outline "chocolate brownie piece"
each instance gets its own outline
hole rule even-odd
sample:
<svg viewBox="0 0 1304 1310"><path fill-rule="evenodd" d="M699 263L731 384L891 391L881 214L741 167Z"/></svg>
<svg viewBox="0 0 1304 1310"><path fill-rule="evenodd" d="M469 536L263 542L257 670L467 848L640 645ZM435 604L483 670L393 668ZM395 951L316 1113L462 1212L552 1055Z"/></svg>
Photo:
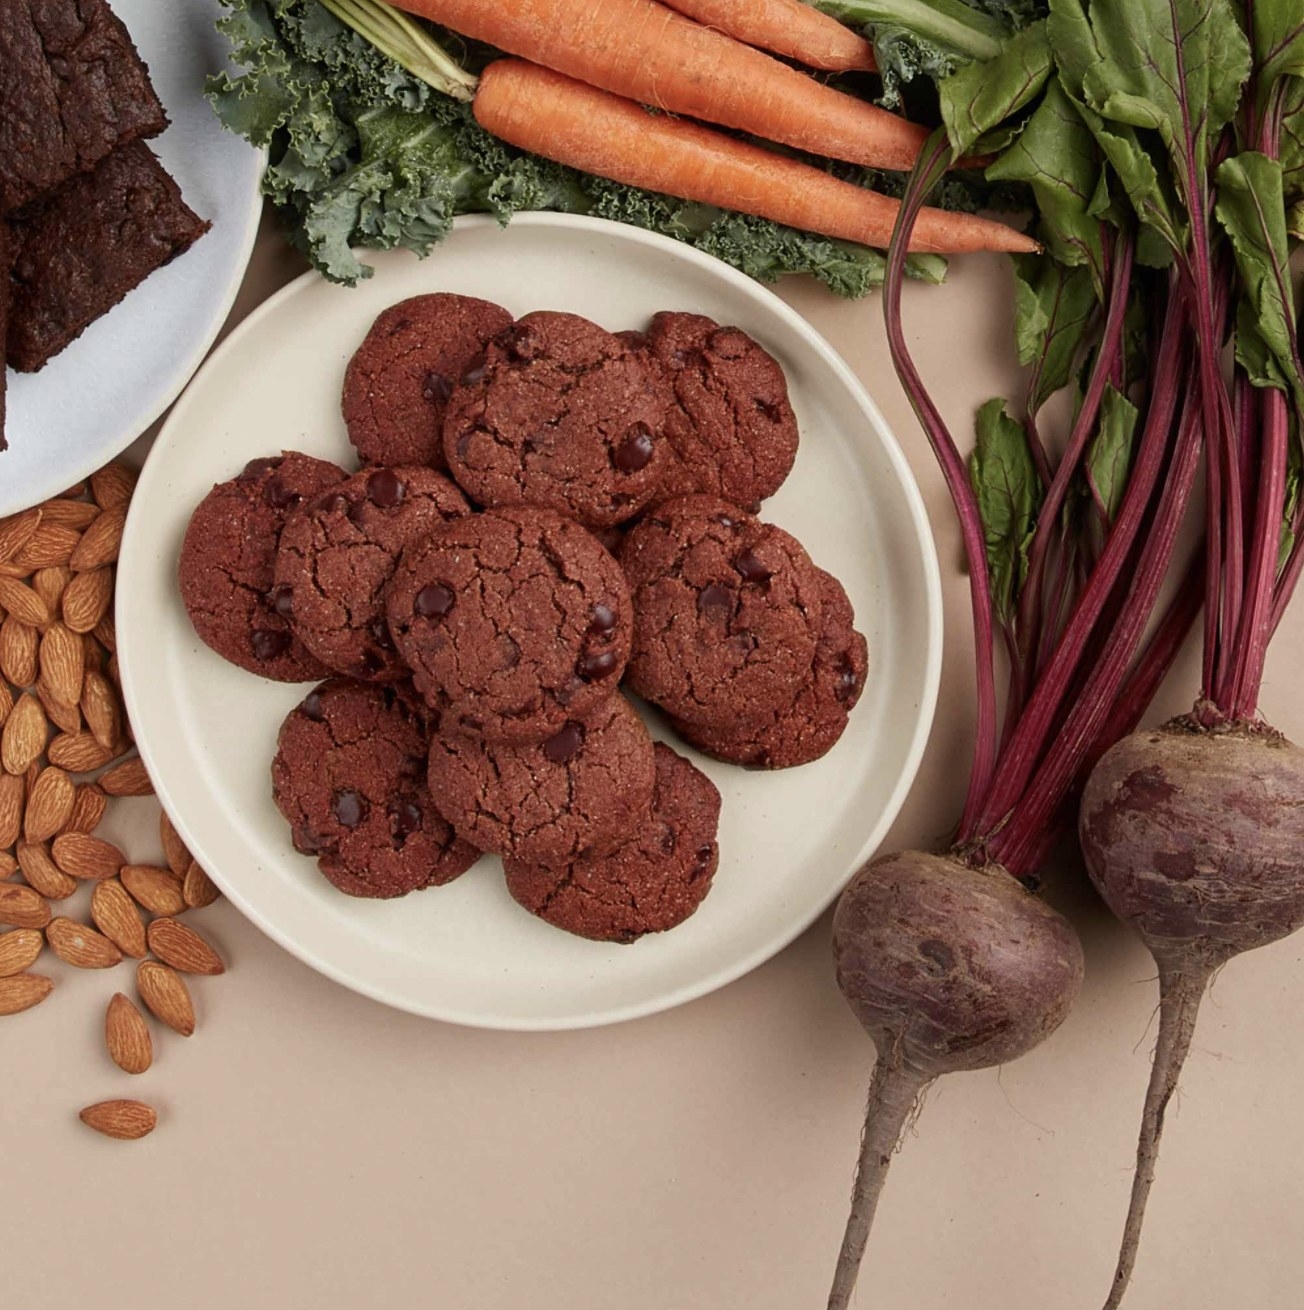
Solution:
<svg viewBox="0 0 1304 1310"><path fill-rule="evenodd" d="M781 367L762 347L738 327L723 327L707 316L666 311L656 315L647 334L647 350L663 371L674 397L667 410L665 435L675 455L662 481L663 496L697 492L712 494L752 509L778 489L791 471L798 449L798 428Z"/></svg>
<svg viewBox="0 0 1304 1310"><path fill-rule="evenodd" d="M796 539L717 498L695 494L662 502L648 511L627 537L620 556L631 590L636 620L628 673L631 688L681 720L718 726L758 723L790 704L810 673L822 620L822 587L818 572Z"/></svg>
<svg viewBox="0 0 1304 1310"><path fill-rule="evenodd" d="M7 336L7 362L21 371L36 372L146 278L192 245L211 226L188 209L176 184L143 142L135 142L108 155L91 173L78 176L12 221L17 249L12 271L12 300Z"/></svg>
<svg viewBox="0 0 1304 1310"><path fill-rule="evenodd" d="M713 726L676 722L676 730L692 745L707 754L732 763L770 769L795 767L822 757L836 744L846 727L849 714L862 693L867 673L867 645L864 637L854 629L854 610L840 582L821 569L823 619L811 674L790 705L774 712L760 723L741 727L734 725Z"/></svg>
<svg viewBox="0 0 1304 1310"><path fill-rule="evenodd" d="M549 506L597 530L632 517L656 495L669 452L662 437L666 400L664 387L655 385L644 356L590 321L568 313L538 312L527 315L491 341L486 354L463 378L449 402L444 429L444 450L452 475L474 500L489 506L529 503Z"/></svg>
<svg viewBox="0 0 1304 1310"><path fill-rule="evenodd" d="M387 592L387 611L393 639L429 703L445 712L450 726L500 741L539 742L559 731L568 721L584 719L616 689L626 663L633 620L629 594L620 565L586 529L548 509L523 506L486 511L433 528L424 541L404 552Z"/></svg>
<svg viewBox="0 0 1304 1310"><path fill-rule="evenodd" d="M464 496L449 480L433 470L420 465L366 469L304 504L289 514L280 536L273 577L272 602L305 647L327 667L360 679L386 681L408 677L408 670L394 646L385 615L384 592L405 546L423 538L430 528L470 511Z"/></svg>
<svg viewBox="0 0 1304 1310"><path fill-rule="evenodd" d="M168 120L131 38L105 0L5 0L0 5L0 216L33 202L74 175L92 168L115 147L162 132Z"/></svg>
<svg viewBox="0 0 1304 1310"><path fill-rule="evenodd" d="M483 849L544 865L563 865L585 852L610 850L644 820L652 797L655 771L652 743L639 715L622 696L612 695L584 721L565 723L549 740L533 745L494 744L459 732L440 733L431 741L428 780L433 801L465 840Z"/></svg>
<svg viewBox="0 0 1304 1310"><path fill-rule="evenodd" d="M664 744L655 745L655 785L649 814L608 854L589 853L558 869L514 859L504 860L508 890L521 905L553 926L593 940L629 943L646 934L671 929L693 914L709 890L718 864L717 828L721 805L719 792L704 774Z"/></svg>
<svg viewBox="0 0 1304 1310"><path fill-rule="evenodd" d="M344 481L345 473L335 465L293 451L278 457L251 461L235 479L216 485L194 511L183 540L178 567L180 595L197 634L212 650L242 668L277 681L307 681L326 677L330 671L293 637L286 619L276 611L270 597L277 546L287 514L296 504Z"/></svg>
<svg viewBox="0 0 1304 1310"><path fill-rule="evenodd" d="M495 334L512 324L508 311L490 302L461 295L438 293L409 298L381 312L346 368L341 407L350 440L364 463L387 465L422 463L445 469L442 434L445 411L454 386Z"/></svg>
<svg viewBox="0 0 1304 1310"><path fill-rule="evenodd" d="M475 864L480 852L459 839L431 801L425 782L426 723L419 699L403 687L367 685L336 677L315 688L283 722L271 771L275 803L290 825L296 850L317 857L320 871L341 891L359 897L390 898L451 881Z"/></svg>

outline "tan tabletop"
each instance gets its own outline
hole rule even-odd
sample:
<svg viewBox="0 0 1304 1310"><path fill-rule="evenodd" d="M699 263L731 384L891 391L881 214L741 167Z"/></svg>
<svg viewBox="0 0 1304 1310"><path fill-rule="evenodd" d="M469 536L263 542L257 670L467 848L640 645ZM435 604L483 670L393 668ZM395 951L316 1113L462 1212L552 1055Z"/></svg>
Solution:
<svg viewBox="0 0 1304 1310"><path fill-rule="evenodd" d="M0 1027L0 1310L410 1310L815 1310L823 1304L843 1223L872 1050L836 991L828 956L828 916L772 962L716 994L659 1017L577 1034L517 1035L466 1030L393 1012L317 976L220 902L196 921L224 948L231 972L195 983L200 1031L191 1039L157 1036L155 1068L137 1079L116 1070L102 1050L102 1007L114 989L132 990L126 970L79 974L51 961L60 988L47 1004ZM919 1130L898 1158L868 1255L857 1304L890 1310L1092 1310L1101 1303L1113 1266L1148 1061L1156 994L1149 956L1096 902L1074 861L1050 871L1052 899L1074 917L1088 951L1086 991L1062 1030L1038 1052L1007 1069L949 1078L929 1094ZM1304 1300L1304 1118L1298 1111L1304 1076L1304 936L1231 963L1208 1000L1173 1113L1130 1307L1134 1310L1275 1310ZM922 772L888 845L938 843L958 812L971 727L967 594L950 504L885 353L879 303L841 304L811 285L783 291L841 350L878 400L913 461L937 534L947 597L947 657L939 712ZM965 260L942 289L909 288L906 323L920 361L958 434L967 434L972 406L1013 380L1006 268L998 259ZM1304 742L1301 601L1272 651L1262 709L1282 729ZM141 1096L160 1107L160 1128L138 1144L100 1140L76 1121L78 1107L110 1096ZM231 322L301 270L296 258L266 225ZM105 828L139 861L159 858L153 801L130 801ZM1189 657L1159 709L1187 709L1197 674Z"/></svg>

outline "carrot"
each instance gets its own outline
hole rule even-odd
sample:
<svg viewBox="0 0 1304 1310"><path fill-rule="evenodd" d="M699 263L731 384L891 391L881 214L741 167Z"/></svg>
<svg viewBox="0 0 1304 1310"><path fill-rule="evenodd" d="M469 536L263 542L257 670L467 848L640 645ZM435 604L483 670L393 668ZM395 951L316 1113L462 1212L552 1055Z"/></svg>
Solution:
<svg viewBox="0 0 1304 1310"><path fill-rule="evenodd" d="M399 6L464 35L634 101L728 127L812 153L869 166L903 170L911 167L928 132L922 127L827 86L765 54L694 22L652 0L401 0Z"/></svg>
<svg viewBox="0 0 1304 1310"><path fill-rule="evenodd" d="M872 44L832 17L817 10L803 0L663 0L669 7L701 23L747 44L788 57L809 67L829 71L874 71L876 66Z"/></svg>
<svg viewBox="0 0 1304 1310"><path fill-rule="evenodd" d="M896 201L833 177L819 169L683 119L650 112L633 102L524 61L501 59L487 66L472 106L476 119L486 130L510 144L582 171L634 186L761 217L823 235L883 248L889 243L900 204ZM1034 241L1006 225L971 215L925 208L916 224L911 250L944 253L983 250L1030 252L1039 249Z"/></svg>

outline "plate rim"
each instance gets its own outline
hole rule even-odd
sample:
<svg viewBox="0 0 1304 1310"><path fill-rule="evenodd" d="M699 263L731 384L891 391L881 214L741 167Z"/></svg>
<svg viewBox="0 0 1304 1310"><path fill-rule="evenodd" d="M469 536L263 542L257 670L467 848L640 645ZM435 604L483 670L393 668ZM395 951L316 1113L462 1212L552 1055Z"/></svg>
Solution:
<svg viewBox="0 0 1304 1310"><path fill-rule="evenodd" d="M899 814L917 776L935 720L944 650L944 610L939 559L922 493L897 438L867 388L828 339L769 288L710 255L658 233L597 217L533 210L512 216L511 225L578 230L613 235L685 261L769 301L769 307L805 338L874 419L888 460L898 474L924 573L924 606L928 632L923 693L904 765L878 821L854 855L855 866L872 857ZM840 894L841 887L790 922L760 946L693 981L645 1000L569 1016L524 1017L470 1012L458 1006L423 1005L327 960L261 911L239 892L233 893L184 818L175 812L170 783L159 768L148 731L137 739L137 749L155 785L157 797L188 849L241 914L275 943L320 974L361 995L402 1012L470 1028L512 1032L574 1031L610 1025L667 1011L707 995L743 977L771 959L802 935ZM139 509L160 465L154 453L186 419L186 401L192 386L259 324L321 275L310 268L265 299L231 330L188 379L142 469L124 529L120 560L148 549L148 532ZM125 706L134 725L146 721L138 711L134 629L129 621L120 627L118 650ZM120 603L134 593L133 569L120 570L119 621L141 603ZM455 218L454 231L501 226L492 215L472 214Z"/></svg>

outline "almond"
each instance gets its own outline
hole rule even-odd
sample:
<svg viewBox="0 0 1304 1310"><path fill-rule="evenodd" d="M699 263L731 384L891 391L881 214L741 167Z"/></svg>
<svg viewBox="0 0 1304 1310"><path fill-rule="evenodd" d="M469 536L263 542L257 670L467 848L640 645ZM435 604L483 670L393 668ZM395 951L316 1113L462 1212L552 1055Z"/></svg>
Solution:
<svg viewBox="0 0 1304 1310"><path fill-rule="evenodd" d="M13 707L13 695L6 679L0 676L0 727L2 727Z"/></svg>
<svg viewBox="0 0 1304 1310"><path fill-rule="evenodd" d="M107 937L90 927L65 917L54 917L47 926L45 932L47 941L56 955L65 962L77 968L94 969L113 967L122 961L122 954Z"/></svg>
<svg viewBox="0 0 1304 1310"><path fill-rule="evenodd" d="M16 929L0 936L0 977L10 977L25 972L39 957L44 946L44 938L40 931L33 929Z"/></svg>
<svg viewBox="0 0 1304 1310"><path fill-rule="evenodd" d="M106 655L105 651L93 634L82 634L83 648L83 662L85 670L103 673L106 660Z"/></svg>
<svg viewBox="0 0 1304 1310"><path fill-rule="evenodd" d="M29 766L38 759L45 748L48 735L48 724L37 698L29 693L24 693L15 705L5 723L0 740L0 763L5 771L12 774L25 773Z"/></svg>
<svg viewBox="0 0 1304 1310"><path fill-rule="evenodd" d="M110 681L104 674L88 671L85 675L81 693L81 709L87 725L95 741L106 750L114 752L122 739L122 715L117 695Z"/></svg>
<svg viewBox="0 0 1304 1310"><path fill-rule="evenodd" d="M220 891L200 865L192 860L183 879L182 892L187 906L191 908L204 908L213 903L221 896Z"/></svg>
<svg viewBox="0 0 1304 1310"><path fill-rule="evenodd" d="M106 794L95 784L82 784L76 788L76 793L72 809L62 831L88 833L93 832L102 820L107 807Z"/></svg>
<svg viewBox="0 0 1304 1310"><path fill-rule="evenodd" d="M44 929L51 919L51 912L48 903L32 888L19 884L0 884L0 924L21 928Z"/></svg>
<svg viewBox="0 0 1304 1310"><path fill-rule="evenodd" d="M47 900L65 900L77 890L78 882L62 871L55 865L46 846L42 843L23 841L17 846L17 860L28 884Z"/></svg>
<svg viewBox="0 0 1304 1310"><path fill-rule="evenodd" d="M167 863L173 874L180 878L184 877L193 861L190 853L179 836L165 811L161 811L159 824L160 836Z"/></svg>
<svg viewBox="0 0 1304 1310"><path fill-rule="evenodd" d="M139 994L146 1007L162 1022L182 1036L189 1036L195 1031L195 1015L189 991L180 975L168 966L151 960L141 961L137 971L137 985Z"/></svg>
<svg viewBox="0 0 1304 1310"><path fill-rule="evenodd" d="M225 966L219 955L198 932L176 919L163 917L154 920L147 926L147 940L150 950L163 962L184 973L208 975L218 975L225 972Z"/></svg>
<svg viewBox="0 0 1304 1310"><path fill-rule="evenodd" d="M24 823L24 835L29 842L42 842L54 836L63 829L71 815L76 795L76 788L64 771L53 765L42 770L28 794Z"/></svg>
<svg viewBox="0 0 1304 1310"><path fill-rule="evenodd" d="M100 746L88 731L73 733L62 733L49 743L47 754L50 763L75 774L86 773L103 766L113 758L113 753Z"/></svg>
<svg viewBox="0 0 1304 1310"><path fill-rule="evenodd" d="M120 462L115 460L90 477L91 489L95 503L102 509L107 510L125 507L133 495L137 477L137 473Z"/></svg>
<svg viewBox="0 0 1304 1310"><path fill-rule="evenodd" d="M64 592L73 575L65 566L52 566L39 569L32 575L31 582L32 588L45 604L53 620L57 618L60 612Z"/></svg>
<svg viewBox="0 0 1304 1310"><path fill-rule="evenodd" d="M53 989L54 981L45 976L27 973L22 973L9 977L0 978L0 1016L12 1015L31 1008L44 1000Z"/></svg>
<svg viewBox="0 0 1304 1310"><path fill-rule="evenodd" d="M82 541L82 534L75 529L59 523L46 521L43 511L42 520L37 529L23 546L11 559L14 564L34 570L44 568L69 564L71 557Z"/></svg>
<svg viewBox="0 0 1304 1310"><path fill-rule="evenodd" d="M181 882L169 870L151 866L128 865L123 867L120 874L123 885L137 903L152 913L160 915L173 915L183 913L186 907L181 888Z"/></svg>
<svg viewBox="0 0 1304 1310"><path fill-rule="evenodd" d="M21 621L11 613L0 626L0 671L9 682L18 687L26 687L35 683L38 673L38 658L39 636L36 628Z"/></svg>
<svg viewBox="0 0 1304 1310"><path fill-rule="evenodd" d="M14 516L0 520L0 562L9 561L17 554L36 532L42 519L42 509L32 508Z"/></svg>
<svg viewBox="0 0 1304 1310"><path fill-rule="evenodd" d="M110 1056L117 1065L129 1074L139 1074L147 1071L152 1062L152 1043L148 1027L140 1012L127 996L117 992L110 1000L105 1016L105 1042Z"/></svg>
<svg viewBox="0 0 1304 1310"><path fill-rule="evenodd" d="M107 614L95 627L92 632L93 637L109 652L116 652L116 632L114 620L111 614Z"/></svg>
<svg viewBox="0 0 1304 1310"><path fill-rule="evenodd" d="M54 860L61 870L77 879L100 880L115 876L125 865L125 857L118 847L100 838L84 833L69 832L61 834L53 840L52 849Z"/></svg>
<svg viewBox="0 0 1304 1310"><path fill-rule="evenodd" d="M44 502L41 507L42 524L55 523L82 531L99 515L101 507L89 501L58 498Z"/></svg>
<svg viewBox="0 0 1304 1310"><path fill-rule="evenodd" d="M84 671L84 644L81 636L73 632L61 622L53 622L40 639L39 660L41 677L53 697L62 705L76 707L82 694Z"/></svg>
<svg viewBox="0 0 1304 1310"><path fill-rule="evenodd" d="M77 499L83 497L88 491L88 482L84 479L61 491L59 498L64 499Z"/></svg>
<svg viewBox="0 0 1304 1310"><path fill-rule="evenodd" d="M0 849L10 848L17 842L22 829L24 802L26 787L24 775L0 773Z"/></svg>
<svg viewBox="0 0 1304 1310"><path fill-rule="evenodd" d="M92 895L90 911L92 919L99 930L125 954L138 959L145 957L147 946L144 923L136 904L119 881L111 879L96 884Z"/></svg>
<svg viewBox="0 0 1304 1310"><path fill-rule="evenodd" d="M121 542L126 513L125 504L103 511L87 528L67 561L74 572L88 572L116 560Z"/></svg>
<svg viewBox="0 0 1304 1310"><path fill-rule="evenodd" d="M113 574L108 566L87 572L74 574L63 592L62 603L62 613L64 622L73 632L85 634L91 632L106 614L113 595Z"/></svg>
<svg viewBox="0 0 1304 1310"><path fill-rule="evenodd" d="M0 881L4 881L14 876L19 867L14 856L8 850L0 850Z"/></svg>
<svg viewBox="0 0 1304 1310"><path fill-rule="evenodd" d="M75 733L82 730L83 723L79 707L62 704L51 692L43 679L38 679L34 689L49 722L64 733Z"/></svg>
<svg viewBox="0 0 1304 1310"><path fill-rule="evenodd" d="M155 1110L144 1102L123 1099L101 1102L84 1108L79 1114L81 1121L94 1130L108 1137L119 1140L136 1140L148 1135L157 1125L157 1115Z"/></svg>
<svg viewBox="0 0 1304 1310"><path fill-rule="evenodd" d="M50 620L51 616L47 606L34 589L23 582L13 578L0 576L0 607L20 622L34 628L44 627Z"/></svg>
<svg viewBox="0 0 1304 1310"><path fill-rule="evenodd" d="M107 795L116 797L153 795L154 788L142 760L137 757L133 757L115 766L104 773L97 781Z"/></svg>

